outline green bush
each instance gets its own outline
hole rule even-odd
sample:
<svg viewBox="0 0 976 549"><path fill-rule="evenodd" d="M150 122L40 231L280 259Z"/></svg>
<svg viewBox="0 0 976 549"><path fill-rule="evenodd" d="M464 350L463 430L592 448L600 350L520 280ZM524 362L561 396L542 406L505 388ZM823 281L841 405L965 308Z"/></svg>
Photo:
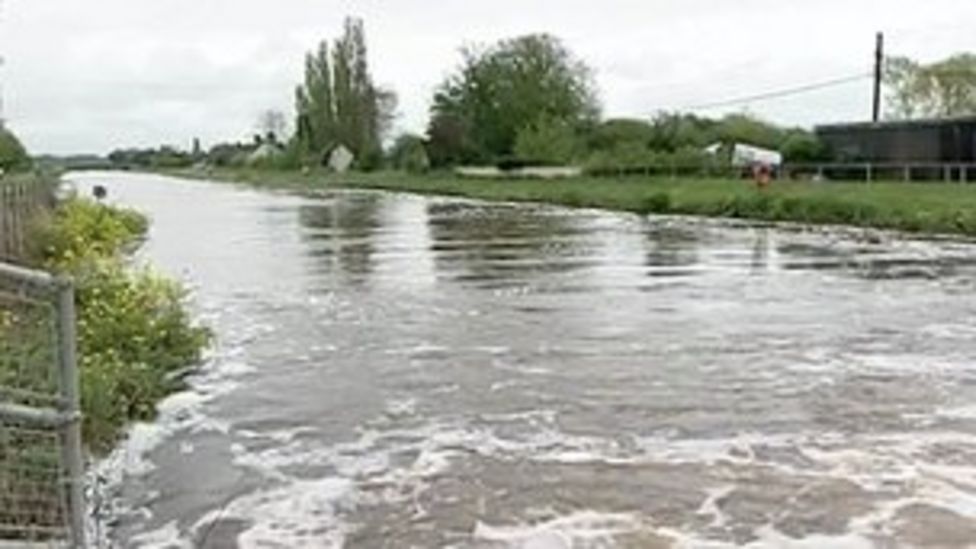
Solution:
<svg viewBox="0 0 976 549"><path fill-rule="evenodd" d="M108 450L129 421L152 419L158 401L181 387L181 375L198 362L211 337L208 330L194 325L185 307L185 292L180 284L145 269L134 269L127 266L123 256L146 235L149 220L138 212L104 205L74 197L64 202L38 230L36 239L41 261L50 270L71 275L75 280L78 317L78 340L85 441L93 450Z"/></svg>
<svg viewBox="0 0 976 549"><path fill-rule="evenodd" d="M52 218L42 222L34 231L31 241L32 254L48 266L60 270L71 270L76 263L94 257L113 256L138 243L148 232L149 219L137 211L108 206L86 199L73 198L63 202L55 211Z"/></svg>
<svg viewBox="0 0 976 549"><path fill-rule="evenodd" d="M161 277L148 270L130 271L114 260L95 260L77 272L78 333L86 439L93 448L104 449L110 446L128 421L152 419L156 403L181 387L181 373L200 360L202 350L210 342L207 330L194 326L184 306L185 291L175 282Z"/></svg>
<svg viewBox="0 0 976 549"><path fill-rule="evenodd" d="M670 212L672 207L672 201L670 195L666 192L658 192L643 199L640 205L639 211L644 214L662 214Z"/></svg>
<svg viewBox="0 0 976 549"><path fill-rule="evenodd" d="M390 159L390 163L397 169L416 174L427 172L430 168L431 164L424 141L421 137L408 134L403 134L395 142L389 153Z"/></svg>
<svg viewBox="0 0 976 549"><path fill-rule="evenodd" d="M535 122L524 127L517 132L514 148L515 157L531 165L548 165L561 166L571 164L581 149L581 143L576 131L571 123L567 120L544 116Z"/></svg>

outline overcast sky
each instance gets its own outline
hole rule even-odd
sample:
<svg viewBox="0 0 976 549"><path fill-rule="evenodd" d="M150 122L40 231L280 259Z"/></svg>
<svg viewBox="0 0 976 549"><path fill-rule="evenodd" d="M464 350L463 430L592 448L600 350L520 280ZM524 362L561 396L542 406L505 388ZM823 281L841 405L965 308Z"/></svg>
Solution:
<svg viewBox="0 0 976 549"><path fill-rule="evenodd" d="M458 47L531 32L554 33L594 69L607 116L647 116L660 109L674 109L870 72L875 30L887 31L890 52L930 60L976 48L976 2L965 0L384 0L2 0L4 5L0 33L0 49L7 61L2 76L6 118L34 153L106 152L118 146L172 144L187 147L195 135L207 143L249 136L261 111L272 107L291 113L293 88L301 76L303 54L323 38L334 38L346 15L362 16L366 21L374 78L400 95L399 129L423 131L433 87L458 63ZM871 109L869 79L811 94L735 107L783 123L810 125L820 122L865 118Z"/></svg>

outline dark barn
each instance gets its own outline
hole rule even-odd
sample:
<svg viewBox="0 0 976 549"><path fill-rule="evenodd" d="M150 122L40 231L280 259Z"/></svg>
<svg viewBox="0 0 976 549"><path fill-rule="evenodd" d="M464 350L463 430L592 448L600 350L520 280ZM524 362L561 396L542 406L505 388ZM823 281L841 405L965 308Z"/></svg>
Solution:
<svg viewBox="0 0 976 549"><path fill-rule="evenodd" d="M967 117L874 123L857 123L819 126L815 132L827 146L837 164L820 172L834 179L882 178L928 180L936 179L970 181L976 174L976 116Z"/></svg>
<svg viewBox="0 0 976 549"><path fill-rule="evenodd" d="M976 162L976 117L873 123L858 123L820 126L816 130L819 137L829 146L837 162L868 162L878 164L960 164Z"/></svg>

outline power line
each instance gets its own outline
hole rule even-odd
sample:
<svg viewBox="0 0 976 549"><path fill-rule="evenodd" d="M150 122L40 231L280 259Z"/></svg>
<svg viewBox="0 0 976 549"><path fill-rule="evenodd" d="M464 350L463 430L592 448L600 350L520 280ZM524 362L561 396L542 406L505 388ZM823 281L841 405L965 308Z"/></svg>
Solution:
<svg viewBox="0 0 976 549"><path fill-rule="evenodd" d="M868 72L830 80L784 89L747 96L688 106L678 109L684 111L694 111L709 110L722 107L733 106L808 93L873 78L873 73Z"/></svg>

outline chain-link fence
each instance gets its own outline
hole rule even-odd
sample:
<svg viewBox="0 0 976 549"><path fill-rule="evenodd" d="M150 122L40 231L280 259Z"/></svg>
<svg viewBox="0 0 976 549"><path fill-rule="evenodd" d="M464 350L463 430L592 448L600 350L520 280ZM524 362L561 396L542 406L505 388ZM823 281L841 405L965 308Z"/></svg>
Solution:
<svg viewBox="0 0 976 549"><path fill-rule="evenodd" d="M75 354L74 293L71 283L46 274L0 263L0 547L84 547L83 465L81 452L78 383Z"/></svg>

